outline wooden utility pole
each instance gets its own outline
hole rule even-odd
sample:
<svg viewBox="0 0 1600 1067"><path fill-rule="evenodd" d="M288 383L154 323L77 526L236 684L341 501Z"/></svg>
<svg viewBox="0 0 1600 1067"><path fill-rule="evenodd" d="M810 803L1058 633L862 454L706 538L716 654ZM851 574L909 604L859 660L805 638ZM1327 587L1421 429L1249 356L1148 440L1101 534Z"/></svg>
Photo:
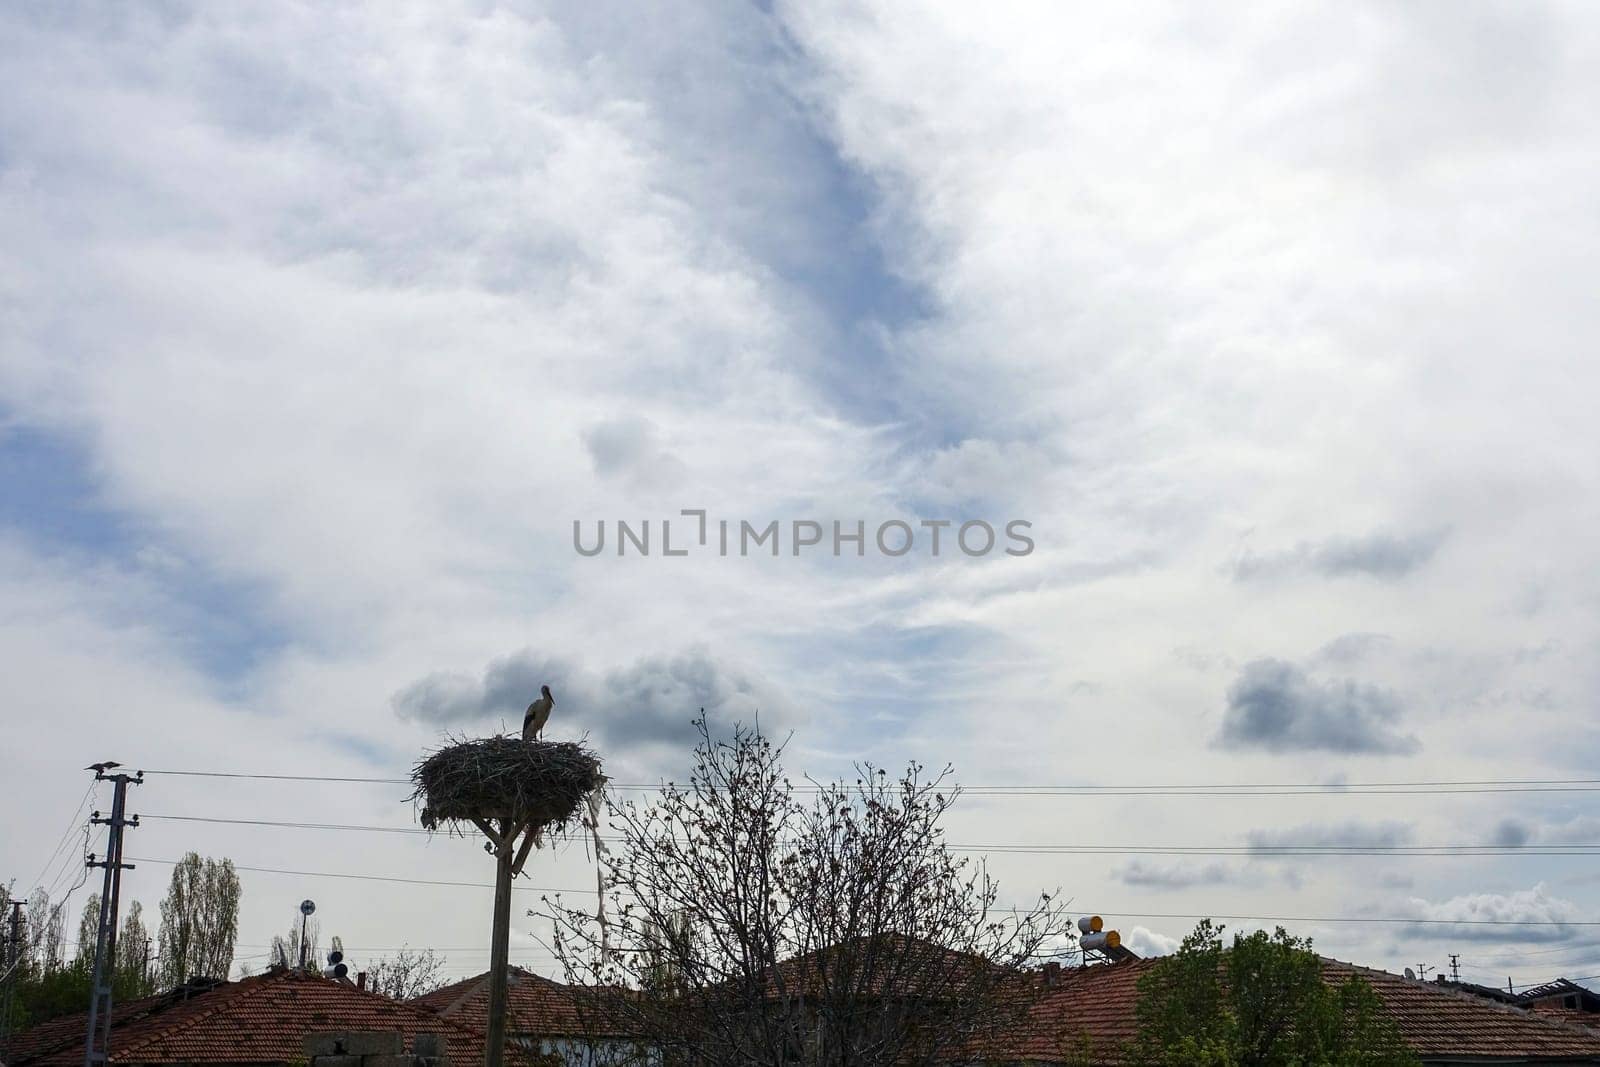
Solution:
<svg viewBox="0 0 1600 1067"><path fill-rule="evenodd" d="M430 831L446 825L463 832L469 822L488 839L484 849L495 857L496 875L492 929L485 1067L502 1067L506 1056L511 882L520 874L532 850L540 845L546 827L563 824L605 780L599 760L580 743L546 741L499 735L490 738L453 742L418 761L411 774L415 789L410 800L420 804L420 821Z"/></svg>
<svg viewBox="0 0 1600 1067"><path fill-rule="evenodd" d="M528 821L500 818L492 820L476 819L472 820L490 841L496 861L496 876L490 966L489 1010L485 1057L485 1067L502 1067L504 1061L508 989L510 910L512 881L521 871L532 849L538 844L542 832Z"/></svg>

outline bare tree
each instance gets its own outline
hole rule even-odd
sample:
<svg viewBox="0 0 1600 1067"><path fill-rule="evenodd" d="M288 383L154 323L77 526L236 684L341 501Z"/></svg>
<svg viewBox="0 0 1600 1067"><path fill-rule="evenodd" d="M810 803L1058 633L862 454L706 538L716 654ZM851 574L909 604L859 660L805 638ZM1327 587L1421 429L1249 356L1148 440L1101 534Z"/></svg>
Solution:
<svg viewBox="0 0 1600 1067"><path fill-rule="evenodd" d="M274 935L271 944L269 957L271 965L295 968L300 967L300 952L303 937L305 947L306 966L311 969L320 969L319 951L320 947L320 923L317 919L296 917L292 922L287 936Z"/></svg>
<svg viewBox="0 0 1600 1067"><path fill-rule="evenodd" d="M41 971L53 972L64 966L65 923L66 919L66 900L50 904L48 917L42 929L35 931L35 958Z"/></svg>
<svg viewBox="0 0 1600 1067"><path fill-rule="evenodd" d="M382 957L366 967L368 989L398 1000L411 1000L448 984L441 975L446 959L436 954L431 948L418 951L403 947L392 957Z"/></svg>
<svg viewBox="0 0 1600 1067"><path fill-rule="evenodd" d="M95 960L98 938L100 911L100 897L98 893L90 893L81 914L78 928L75 961L78 965L92 968Z"/></svg>
<svg viewBox="0 0 1600 1067"><path fill-rule="evenodd" d="M231 860L204 859L190 851L174 868L167 895L160 905L161 921L159 936L162 983L169 986L179 985L192 977L227 978L232 967L241 886Z"/></svg>
<svg viewBox="0 0 1600 1067"><path fill-rule="evenodd" d="M1028 971L1041 949L1069 944L1066 916L1048 893L1017 909L1001 907L998 887L981 864L951 855L939 823L958 795L945 772L928 778L915 763L897 780L874 767L860 767L855 781L814 784L815 798L803 803L781 770L781 751L755 729L736 728L730 740L713 740L702 718L693 774L685 787L666 785L651 803L608 804L611 828L620 839L607 896L609 919L547 899L555 947L593 1033L631 1034L652 1058L692 1064L777 1067L800 1063L839 1067L903 1067L982 1056L987 1038L1018 1019L1037 987ZM597 1048L628 1055L627 1044L595 1042Z"/></svg>
<svg viewBox="0 0 1600 1067"><path fill-rule="evenodd" d="M63 966L64 926L65 902L52 902L48 893L43 887L36 887L28 895L28 907L24 924L25 932L21 948L27 966L40 974L52 972ZM0 915L9 914L9 908L0 902Z"/></svg>

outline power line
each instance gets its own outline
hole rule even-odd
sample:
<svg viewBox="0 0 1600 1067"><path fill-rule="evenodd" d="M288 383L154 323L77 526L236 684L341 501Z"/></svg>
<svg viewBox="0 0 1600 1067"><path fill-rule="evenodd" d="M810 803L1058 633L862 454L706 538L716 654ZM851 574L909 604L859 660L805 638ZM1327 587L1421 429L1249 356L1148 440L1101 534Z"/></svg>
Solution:
<svg viewBox="0 0 1600 1067"><path fill-rule="evenodd" d="M1551 927L1600 927L1600 921L1458 919L1434 919L1397 916L1377 917L1364 915L1343 917L1310 916L1240 915L1210 913L1123 912L1111 909L1100 910L1084 908L1076 910L1110 916L1119 915L1131 918L1179 918L1190 919L1209 918L1221 920L1326 923L1382 923L1430 926ZM492 883L461 882L351 873L285 869L235 865L238 871L409 884L421 884L465 888L494 888ZM521 886L513 883L513 889L542 892L586 893L594 891L592 887L564 888ZM178 861L137 857L137 862L171 865ZM1001 908L994 911L1020 911L1015 908Z"/></svg>
<svg viewBox="0 0 1600 1067"><path fill-rule="evenodd" d="M1341 917L1248 915L1207 913L1124 912L1107 909L1094 912L1103 916L1121 916L1132 918L1212 919L1216 920L1320 923L1373 923L1430 926L1554 927L1600 927L1600 921L1532 920L1449 919L1434 919L1369 915Z"/></svg>
<svg viewBox="0 0 1600 1067"><path fill-rule="evenodd" d="M316 830L373 832L428 836L435 832L421 828L381 826L350 824L320 823L191 816L169 814L153 815L147 814L142 816L146 820L180 821L235 825L247 825L282 828Z"/></svg>
<svg viewBox="0 0 1600 1067"><path fill-rule="evenodd" d="M1600 779L1502 779L1328 783L1112 784L959 785L961 793L968 796L1077 796L1086 795L1255 796L1368 794L1487 793L1510 792L1600 792ZM413 786L411 778L306 775L166 769L145 771L148 775ZM606 788L618 791L657 791L668 783L610 782ZM795 793L818 793L823 787L812 785L794 785Z"/></svg>
<svg viewBox="0 0 1600 1067"><path fill-rule="evenodd" d="M340 872L312 871L241 865L235 864L235 870L244 872L278 874L305 877L321 877L363 881L462 888L475 888L494 889L494 883L396 877ZM513 889L527 891L565 893L585 893L593 891L593 886L581 888L561 888L530 886L513 883ZM174 865L179 861L134 857L137 862L167 865Z"/></svg>
<svg viewBox="0 0 1600 1067"><path fill-rule="evenodd" d="M1566 976L1558 976L1555 978L1547 979L1543 981L1523 984L1522 989L1530 989L1545 985L1558 980ZM1595 975L1581 976L1574 978L1569 978L1566 980L1576 983L1580 983L1586 981L1600 979L1600 974Z"/></svg>
<svg viewBox="0 0 1600 1067"><path fill-rule="evenodd" d="M1481 969L1503 967L1506 960L1523 959L1536 956L1540 957L1566 953L1576 953L1572 962L1581 960L1590 956L1600 957L1600 942L1575 943L1534 950L1494 950L1487 956L1462 957L1465 962Z"/></svg>
<svg viewBox="0 0 1600 1067"><path fill-rule="evenodd" d="M1370 845L1324 845L1312 844L1184 846L1028 844L1014 843L959 843L947 845L952 851L1062 855L1141 855L1266 857L1289 856L1491 856L1508 855L1531 856L1600 856L1600 843L1575 843L1562 845L1524 844ZM310 830L386 833L429 836L439 832L417 827L234 818L169 814L144 814L143 819ZM563 840L590 840L587 834L552 835ZM615 844L618 838L606 836L601 840Z"/></svg>
<svg viewBox="0 0 1600 1067"><path fill-rule="evenodd" d="M45 875L53 868L74 831L80 827L80 819L94 794L97 783L91 782L85 791L61 838L34 880L34 887L43 887Z"/></svg>

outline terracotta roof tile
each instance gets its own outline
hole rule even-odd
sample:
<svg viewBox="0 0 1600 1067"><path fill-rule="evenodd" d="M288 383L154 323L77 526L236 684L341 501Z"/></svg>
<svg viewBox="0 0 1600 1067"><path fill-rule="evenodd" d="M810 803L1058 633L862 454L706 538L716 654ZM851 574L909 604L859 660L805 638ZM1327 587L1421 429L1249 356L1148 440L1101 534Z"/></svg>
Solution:
<svg viewBox="0 0 1600 1067"><path fill-rule="evenodd" d="M1324 960L1324 980L1341 982L1354 973L1364 978L1382 999L1386 1013L1396 1021L1407 1044L1423 1056L1452 1054L1537 1056L1541 1057L1580 1056L1600 1057L1600 1035L1542 1017L1521 1008L1498 1003L1431 983L1331 960Z"/></svg>
<svg viewBox="0 0 1600 1067"><path fill-rule="evenodd" d="M997 966L980 956L949 949L924 940L888 933L875 938L861 937L842 945L791 957L778 963L767 981L767 995L821 995L824 981L831 981L836 989L853 987L864 994L881 995L892 982L899 994L914 993L919 986L934 995L952 995L962 988L962 983L979 975L999 974Z"/></svg>
<svg viewBox="0 0 1600 1067"><path fill-rule="evenodd" d="M150 998L114 1012L110 1057L111 1063L280 1063L302 1058L304 1037L319 1031L383 1031L404 1033L408 1048L417 1033L444 1034L451 1059L466 1064L482 1058L482 1038L425 1008L403 1003L340 981L292 971L280 971L219 985L213 990L184 999ZM20 1038L10 1067L63 1067L81 1063L86 1017L83 1013L39 1027Z"/></svg>
<svg viewBox="0 0 1600 1067"><path fill-rule="evenodd" d="M1600 1033L1441 986L1332 960L1323 960L1324 980L1339 983L1358 973L1382 1000L1384 1013L1396 1023L1406 1044L1423 1057L1511 1057L1532 1062L1600 1058ZM1137 983L1159 961L1141 960L1062 972L1055 984L1035 1005L1024 1028L1000 1051L1005 1057L1037 1062L1057 1062L1088 1049L1093 1063L1121 1063L1121 1047L1136 1036Z"/></svg>
<svg viewBox="0 0 1600 1067"><path fill-rule="evenodd" d="M539 1037L622 1036L622 1030L617 1024L598 1015L585 1019L574 988L513 966L508 974L508 1035L530 1035ZM442 1016L479 1033L487 1032L489 988L488 971L416 998L412 1003L437 1012Z"/></svg>

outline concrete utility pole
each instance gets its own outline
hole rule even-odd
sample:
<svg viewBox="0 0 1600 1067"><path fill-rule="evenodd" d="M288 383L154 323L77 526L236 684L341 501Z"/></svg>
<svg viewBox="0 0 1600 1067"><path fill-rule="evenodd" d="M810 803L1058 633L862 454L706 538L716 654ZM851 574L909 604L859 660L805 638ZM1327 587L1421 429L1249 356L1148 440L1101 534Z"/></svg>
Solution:
<svg viewBox="0 0 1600 1067"><path fill-rule="evenodd" d="M1454 953L1449 954L1451 975L1452 981L1459 981L1459 955Z"/></svg>
<svg viewBox="0 0 1600 1067"><path fill-rule="evenodd" d="M1424 981L1426 981L1429 970L1434 970L1434 968L1425 964L1419 963L1417 966L1417 971L1418 977Z"/></svg>
<svg viewBox="0 0 1600 1067"><path fill-rule="evenodd" d="M7 950L0 965L0 980L5 981L5 995L0 1017L0 1051L9 1059L11 1033L10 1020L16 984L19 976L15 973L20 965L22 940L21 926L23 919L21 910L28 902L24 900L12 900L8 902L12 909L7 940Z"/></svg>
<svg viewBox="0 0 1600 1067"><path fill-rule="evenodd" d="M95 811L90 822L109 826L108 841L105 860L97 862L91 853L86 866L105 868L104 887L102 891L85 1050L85 1067L98 1067L108 1062L121 870L135 867L122 862L122 842L124 827L138 827L138 816L125 817L126 793L128 784L142 784L143 771L131 775L106 773L121 764L108 761L91 766L97 781L108 780L114 783L113 808L108 818Z"/></svg>

